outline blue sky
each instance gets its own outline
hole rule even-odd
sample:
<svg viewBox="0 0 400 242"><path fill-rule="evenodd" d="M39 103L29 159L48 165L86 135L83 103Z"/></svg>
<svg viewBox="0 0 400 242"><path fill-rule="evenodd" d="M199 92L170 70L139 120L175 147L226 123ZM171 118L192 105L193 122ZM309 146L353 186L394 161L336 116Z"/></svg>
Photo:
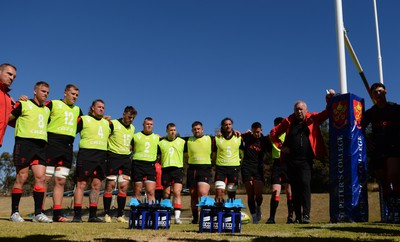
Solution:
<svg viewBox="0 0 400 242"><path fill-rule="evenodd" d="M191 123L197 119L203 122L206 133L213 134L223 117L232 117L236 130L245 131L255 121L262 122L266 134L272 127L273 119L278 116L287 116L292 112L294 102L301 99L307 102L310 112L323 110L325 90L329 88L339 89L334 0L278 0L249 1L225 0L159 0L137 1L124 0L114 1L95 0L43 1L29 1L15 0L3 4L0 19L2 23L0 61L12 63L18 68L17 77L12 87L11 95L17 99L22 93L32 96L33 84L41 79L51 84L50 99L61 99L66 84L73 83L79 86L81 92L77 103L86 114L93 99L102 98L106 104L106 113L118 119L126 105L133 105L139 112L134 124L139 132L144 117L151 116L155 121L155 132L164 136L166 123L175 122L181 135L189 135ZM344 25L370 84L379 80L373 5L373 0L343 0ZM388 99L399 102L398 94L400 87L397 70L400 65L400 29L397 25L400 21L400 0L377 0L384 81L388 89ZM366 106L370 107L371 103L356 69L347 53L347 84L348 91L366 99ZM8 128L1 152L12 152L14 141L12 128Z"/></svg>

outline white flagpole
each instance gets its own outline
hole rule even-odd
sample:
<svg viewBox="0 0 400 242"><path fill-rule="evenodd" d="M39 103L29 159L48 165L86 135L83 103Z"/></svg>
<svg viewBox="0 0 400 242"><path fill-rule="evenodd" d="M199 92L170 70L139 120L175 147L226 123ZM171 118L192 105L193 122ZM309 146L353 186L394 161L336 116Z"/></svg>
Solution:
<svg viewBox="0 0 400 242"><path fill-rule="evenodd" d="M378 55L378 59L379 77L380 83L384 84L383 83L383 77L382 64L382 60L380 46L379 28L378 22L377 9L376 0L373 0L374 8L375 21L376 31L377 47Z"/></svg>
<svg viewBox="0 0 400 242"><path fill-rule="evenodd" d="M347 88L346 67L345 53L344 32L343 16L342 9L342 0L335 0L336 23L337 41L338 49L339 79L340 93L343 94L347 93Z"/></svg>

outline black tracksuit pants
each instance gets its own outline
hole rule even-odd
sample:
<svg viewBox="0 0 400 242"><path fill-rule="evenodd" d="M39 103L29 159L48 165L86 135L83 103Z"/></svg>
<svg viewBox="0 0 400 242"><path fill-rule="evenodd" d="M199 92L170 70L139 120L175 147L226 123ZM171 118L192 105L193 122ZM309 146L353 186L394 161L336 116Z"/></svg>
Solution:
<svg viewBox="0 0 400 242"><path fill-rule="evenodd" d="M291 185L293 202L296 219L301 221L303 215L310 215L311 205L311 179L312 165L312 161L299 161L293 160L288 162L287 171L289 180Z"/></svg>

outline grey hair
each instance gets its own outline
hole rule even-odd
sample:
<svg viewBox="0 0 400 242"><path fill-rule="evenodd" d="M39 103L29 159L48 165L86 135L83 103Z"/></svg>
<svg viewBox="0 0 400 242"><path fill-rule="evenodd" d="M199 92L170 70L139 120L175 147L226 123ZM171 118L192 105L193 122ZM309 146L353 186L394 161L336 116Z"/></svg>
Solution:
<svg viewBox="0 0 400 242"><path fill-rule="evenodd" d="M307 105L304 101L300 100L296 101L294 105L294 110L298 104L303 103L306 109L308 109L307 106Z"/></svg>

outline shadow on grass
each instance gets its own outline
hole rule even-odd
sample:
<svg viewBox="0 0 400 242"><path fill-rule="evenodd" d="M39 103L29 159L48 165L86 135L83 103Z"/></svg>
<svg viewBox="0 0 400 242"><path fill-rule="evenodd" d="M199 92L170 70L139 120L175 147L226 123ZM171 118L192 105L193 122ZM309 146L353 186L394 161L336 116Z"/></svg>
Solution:
<svg viewBox="0 0 400 242"><path fill-rule="evenodd" d="M170 238L167 240L176 241L184 241L193 242L197 241L206 242L229 242L230 240L226 239L228 240L219 240L205 239L201 239L187 238L182 237L178 238Z"/></svg>
<svg viewBox="0 0 400 242"><path fill-rule="evenodd" d="M65 236L59 235L52 235L54 236L46 235L31 235L22 238L8 237L4 237L0 238L0 241L13 241L11 242L18 241L16 242L23 241L36 242L51 241L64 242L68 242L71 240L63 240L62 238L66 237ZM100 242L122 242L127 241L126 239L122 239L102 238L96 238L91 241ZM132 241L136 241L134 240L129 240Z"/></svg>
<svg viewBox="0 0 400 242"><path fill-rule="evenodd" d="M74 216L74 209L72 208L64 208L66 209L62 209L63 214L67 216ZM81 214L83 216L88 216L89 214L89 207L82 207ZM118 212L119 211L115 208L111 209L110 210L109 215L113 217L113 216L117 216ZM52 208L42 211L48 216L52 216L53 212L53 210ZM104 216L105 214L104 210L102 209L98 209L97 214L97 216ZM124 210L124 215L128 217L129 217L130 211L131 210Z"/></svg>
<svg viewBox="0 0 400 242"><path fill-rule="evenodd" d="M358 238L351 239L349 238L328 238L304 237L305 238L299 237L288 237L284 238L278 237L259 237L252 240L250 241L257 242L294 242L292 241L301 242L317 241L326 242L331 242L329 241L336 242L346 242L363 241ZM387 239L383 239L381 240L375 240L373 241L391 242L394 240ZM371 241L368 239L363 240L366 241Z"/></svg>
<svg viewBox="0 0 400 242"><path fill-rule="evenodd" d="M391 236L400 236L400 232L399 227L393 227L393 229L388 228L370 227L333 227L329 228L324 228L332 231L343 232L363 233L366 233L370 235ZM387 225L388 224L384 225L387 226Z"/></svg>
<svg viewBox="0 0 400 242"><path fill-rule="evenodd" d="M186 241L193 242L197 241L202 242L212 242L221 241L225 242L232 241L231 237L244 237L245 241L260 242L305 242L315 241L324 242L343 242L366 241L371 241L371 238L367 238L363 239L358 237L350 238L345 238L345 233L343 238L338 237L330 238L306 237L300 237L296 236L290 237L277 237L261 236L245 234L238 233L234 234L226 233L222 233L217 235L226 237L226 239L214 239L216 240L205 238L204 239L198 238L186 238L188 237L170 238L167 240L172 241ZM332 231L339 232L343 232L362 233L366 233L373 236L376 235L388 237L395 236L400 236L400 231L397 226L392 229L385 228L363 227L334 227L332 228L324 228ZM391 242L397 240L382 238L383 239L375 238L374 237L373 241L386 242ZM321 227L308 227L308 226L303 229L321 229ZM199 231L187 230L186 232L197 232ZM199 235L204 234L211 234L209 233L199 233Z"/></svg>
<svg viewBox="0 0 400 242"><path fill-rule="evenodd" d="M127 239L119 239L105 238L101 239L103 238L95 238L97 239L93 239L93 241L98 242L122 242L127 241ZM130 241L137 241L135 240L128 240Z"/></svg>
<svg viewBox="0 0 400 242"><path fill-rule="evenodd" d="M0 241L23 241L36 242L49 241L66 242L70 240L63 240L62 238L66 237L62 235L30 235L22 238L8 237L4 237L0 238Z"/></svg>
<svg viewBox="0 0 400 242"><path fill-rule="evenodd" d="M349 238L325 238L307 237L301 238L303 237L284 237L286 238L278 237L271 237L262 236L251 239L245 239L245 241L260 242L294 242L292 241L301 242L319 241L322 242L346 242L363 241L358 238L351 239ZM222 240L218 239L218 240L207 239L189 238L179 237L181 238L170 238L167 240L174 241L178 241L201 242L227 242L231 241L230 239ZM231 236L235 237L242 236L249 238L249 235L242 234L244 235L238 234L233 235L227 234L225 235L227 236ZM380 239L376 240L376 239L373 241L386 242L391 242L394 240L388 239ZM368 239L363 240L366 241L371 241Z"/></svg>
<svg viewBox="0 0 400 242"><path fill-rule="evenodd" d="M257 237L253 239L249 240L246 239L246 241L259 242L293 242L291 241L302 242L316 241L327 242L347 242L360 241L359 238L352 239L348 238L321 238L309 237L305 238L297 237L288 237L284 238L280 237L263 237ZM70 241L61 239L66 236L58 235L51 236L47 235L31 235L23 238L7 237L0 238L0 241L26 241L35 242L50 241L65 242ZM174 241L186 241L193 242L197 241L202 242L228 242L232 240L228 239L230 238L221 240L221 239L214 240L212 239L208 239L188 238L180 237L178 238L170 238L167 240ZM99 238L98 238L96 238L91 241L100 242L119 242L128 241L125 239ZM237 237L242 236L247 237L250 235L240 234L236 234L232 235L228 234L224 234L228 237ZM388 242L394 240L388 239L375 239L374 241ZM364 240L368 242L368 239ZM129 241L135 241L134 239Z"/></svg>
<svg viewBox="0 0 400 242"><path fill-rule="evenodd" d="M175 241L179 241L196 242L196 241L203 242L228 242L231 240L219 240L205 239L201 239L185 238L181 238L177 239L173 238L174 239L168 239L170 240Z"/></svg>

